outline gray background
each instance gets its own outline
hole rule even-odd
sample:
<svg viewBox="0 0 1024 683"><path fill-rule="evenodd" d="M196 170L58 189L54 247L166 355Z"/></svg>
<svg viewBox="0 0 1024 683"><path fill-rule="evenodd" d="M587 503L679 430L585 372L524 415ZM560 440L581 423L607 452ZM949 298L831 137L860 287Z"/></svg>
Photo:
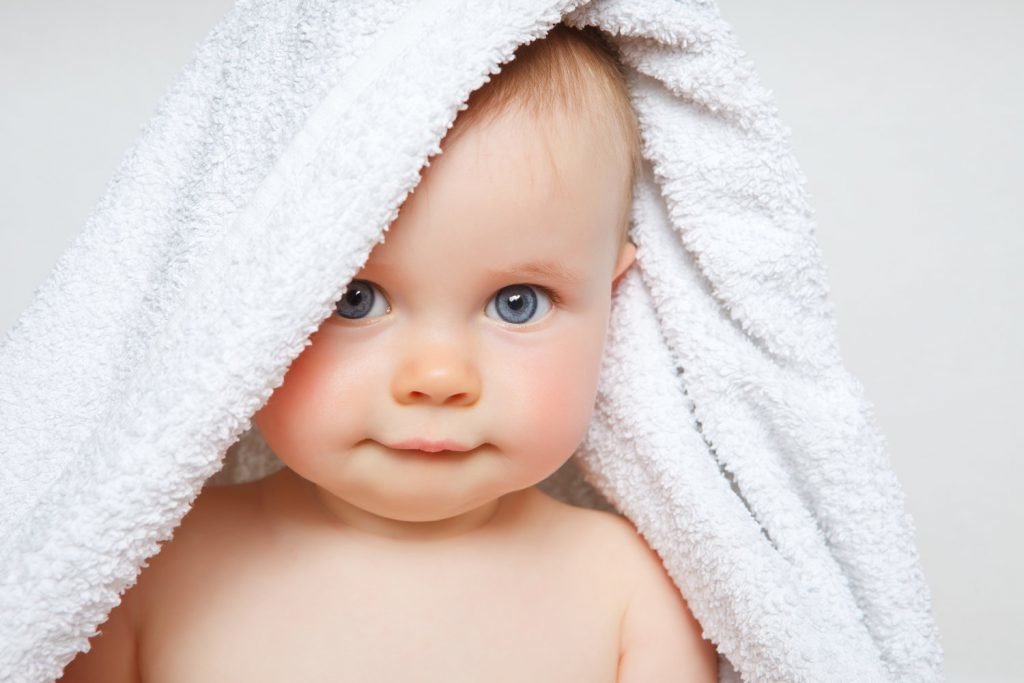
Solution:
<svg viewBox="0 0 1024 683"><path fill-rule="evenodd" d="M1021 503L1015 469L1023 434L1012 390L1021 383L1022 275L1010 269L1024 257L1021 210L1024 62L1017 41L1024 18L1024 4L1008 2L840 2L724 0L719 6L775 97L808 181L837 311L841 348L849 368L862 380L888 441L894 468L903 483L946 652L949 681L1024 681L1019 655L1022 597ZM229 1L71 0L0 1L0 288L0 331L9 328L101 196L116 165L195 46L229 5Z"/></svg>

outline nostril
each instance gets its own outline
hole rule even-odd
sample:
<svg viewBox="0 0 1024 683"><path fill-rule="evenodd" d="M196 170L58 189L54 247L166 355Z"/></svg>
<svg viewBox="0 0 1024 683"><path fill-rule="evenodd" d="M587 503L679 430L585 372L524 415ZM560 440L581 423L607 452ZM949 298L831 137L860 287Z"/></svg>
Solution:
<svg viewBox="0 0 1024 683"><path fill-rule="evenodd" d="M465 404L468 400L468 393L464 392L461 392L450 395L439 402L444 405L453 404ZM435 401L434 397L431 393L414 390L409 393L410 398L415 401Z"/></svg>

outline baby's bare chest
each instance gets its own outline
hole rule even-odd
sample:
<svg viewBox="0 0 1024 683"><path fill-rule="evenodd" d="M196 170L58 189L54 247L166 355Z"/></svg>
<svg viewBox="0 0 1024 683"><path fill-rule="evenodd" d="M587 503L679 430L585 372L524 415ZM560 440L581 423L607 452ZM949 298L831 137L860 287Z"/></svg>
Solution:
<svg viewBox="0 0 1024 683"><path fill-rule="evenodd" d="M579 565L579 556L560 557L524 548L498 556L471 558L471 552L440 558L414 554L353 557L328 553L289 556L249 555L248 561L226 559L224 568L208 568L180 581L165 579L160 599L153 601L140 654L144 681L155 683L179 681L351 681L355 682L562 681L614 682L617 670L622 603L620 592L597 567Z"/></svg>

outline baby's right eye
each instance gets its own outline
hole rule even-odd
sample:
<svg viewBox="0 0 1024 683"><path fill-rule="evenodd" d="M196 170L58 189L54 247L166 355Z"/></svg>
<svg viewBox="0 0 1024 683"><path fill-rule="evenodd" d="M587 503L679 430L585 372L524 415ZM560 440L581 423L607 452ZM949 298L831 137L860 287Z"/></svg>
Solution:
<svg viewBox="0 0 1024 683"><path fill-rule="evenodd" d="M378 295L379 291L376 285L364 280L353 280L348 286L345 293L336 304L336 311L341 316L348 319L363 319L369 317L376 317L390 312L390 307L382 294ZM369 315L375 311L378 315Z"/></svg>

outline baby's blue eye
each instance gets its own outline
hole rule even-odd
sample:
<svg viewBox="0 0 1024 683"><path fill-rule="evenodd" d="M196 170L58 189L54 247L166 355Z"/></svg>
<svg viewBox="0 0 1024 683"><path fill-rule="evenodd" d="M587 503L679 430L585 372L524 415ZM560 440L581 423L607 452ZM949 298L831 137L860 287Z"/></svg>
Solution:
<svg viewBox="0 0 1024 683"><path fill-rule="evenodd" d="M551 297L546 290L540 287L522 284L517 284L501 288L489 302L484 312L490 316L492 311L497 313L501 320L515 324L522 324L530 321L540 309L540 318L551 308Z"/></svg>
<svg viewBox="0 0 1024 683"><path fill-rule="evenodd" d="M386 314L390 309L383 295L378 296L376 286L366 280L353 280L348 286L345 293L337 303L336 308L337 313L346 319L360 319L368 317L378 317L368 315L375 311L380 315Z"/></svg>

